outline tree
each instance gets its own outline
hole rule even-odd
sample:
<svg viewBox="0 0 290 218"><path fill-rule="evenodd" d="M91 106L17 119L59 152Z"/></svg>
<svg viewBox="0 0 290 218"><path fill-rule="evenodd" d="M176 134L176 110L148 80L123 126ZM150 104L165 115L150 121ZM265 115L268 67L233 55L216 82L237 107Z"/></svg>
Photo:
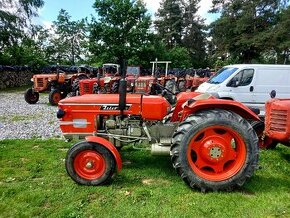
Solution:
<svg viewBox="0 0 290 218"><path fill-rule="evenodd" d="M214 0L212 12L221 12L221 17L211 24L211 35L213 38L213 42L216 47L217 53L220 56L228 56L239 57L241 63L249 63L256 59L257 61L261 57L261 53L273 47L275 42L272 40L274 35L273 29L277 22L277 14L285 2L281 0L253 0L249 1L245 0Z"/></svg>
<svg viewBox="0 0 290 218"><path fill-rule="evenodd" d="M280 63L285 63L283 64L289 63L290 49L290 6L289 6L284 10L282 10L280 14L278 16L278 20L277 24L274 28L274 34L275 32L273 39L275 41L274 50L275 50L278 57L277 58L277 62Z"/></svg>
<svg viewBox="0 0 290 218"><path fill-rule="evenodd" d="M30 27L30 21L32 17L37 16L37 10L42 7L44 3L43 0L1 0L0 5L0 52L3 52L3 49L16 44L19 43L19 39L21 39L26 35L24 30L26 27L26 32Z"/></svg>
<svg viewBox="0 0 290 218"><path fill-rule="evenodd" d="M162 39L169 51L180 51L181 48L185 48L187 56L186 61L190 61L192 66L199 66L203 65L205 60L206 54L205 50L206 44L206 35L204 31L205 27L202 20L197 14L198 8L198 4L200 0L163 0L160 5L160 9L158 11L156 15L157 18L155 22L155 26L157 31L157 35ZM173 48L177 48L176 50Z"/></svg>
<svg viewBox="0 0 290 218"><path fill-rule="evenodd" d="M75 65L75 61L80 61L86 54L87 34L86 20L84 19L77 21L71 21L71 16L63 9L61 9L57 18L57 21L53 21L55 32L55 36L52 40L54 46L50 48L54 54L56 62L65 63L69 63Z"/></svg>
<svg viewBox="0 0 290 218"><path fill-rule="evenodd" d="M183 46L187 49L192 65L196 67L200 67L205 65L206 53L206 46L207 42L206 37L204 21L197 14L198 8L197 4L201 1L199 0L188 0L183 2L185 11L183 18L184 27L183 32L183 37L182 42Z"/></svg>
<svg viewBox="0 0 290 218"><path fill-rule="evenodd" d="M156 12L156 17L155 26L158 34L162 39L168 48L173 48L174 46L181 45L182 40L183 24L183 16L184 12L182 10L182 1L180 0L163 0L161 3L157 13Z"/></svg>
<svg viewBox="0 0 290 218"><path fill-rule="evenodd" d="M95 55L100 57L104 61L122 63L125 58L127 60L135 56L147 49L151 35L149 29L151 21L144 4L141 0L96 0L94 7L98 15L98 19L93 18L90 28L90 51Z"/></svg>

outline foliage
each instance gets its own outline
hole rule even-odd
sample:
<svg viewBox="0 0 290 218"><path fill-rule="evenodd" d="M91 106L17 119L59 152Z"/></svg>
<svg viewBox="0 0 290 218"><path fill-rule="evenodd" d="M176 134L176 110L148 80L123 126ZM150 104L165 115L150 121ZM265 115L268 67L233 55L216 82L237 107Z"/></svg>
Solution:
<svg viewBox="0 0 290 218"><path fill-rule="evenodd" d="M163 0L158 11L156 15L157 18L155 22L155 26L157 31L158 36L159 36L169 50L178 47L182 47L186 49L187 57L183 56L186 60L191 66L200 67L205 65L206 51L205 53L206 45L206 35L204 31L205 27L201 18L197 14L199 0L188 0L184 1L178 0Z"/></svg>
<svg viewBox="0 0 290 218"><path fill-rule="evenodd" d="M57 18L57 21L52 22L54 23L55 37L51 39L53 46L53 53L55 61L59 63L64 63L62 64L68 63L75 66L76 61L80 61L87 55L86 51L87 37L87 33L86 20L84 19L77 21L71 21L71 16L63 9L61 9Z"/></svg>
<svg viewBox="0 0 290 218"><path fill-rule="evenodd" d="M161 38L168 48L172 48L177 45L181 45L181 41L183 28L183 22L182 1L180 0L163 0L161 3L161 7L159 8L157 13L156 15L156 19L155 24L158 34Z"/></svg>
<svg viewBox="0 0 290 218"><path fill-rule="evenodd" d="M64 160L66 152L73 142L51 139L47 140L37 139L29 140L8 140L0 141L0 205L1 217L142 217L281 217L289 217L290 213L289 170L290 152L289 148L280 145L274 150L260 151L260 164L262 168L239 190L229 193L224 192L202 193L196 190L191 190L176 173L172 167L169 157L151 156L148 151L134 150L131 146L121 150L122 159L124 164L121 172L114 177L112 183L105 186L92 187L76 185L67 175L64 168Z"/></svg>
<svg viewBox="0 0 290 218"><path fill-rule="evenodd" d="M37 16L37 9L42 7L45 1L41 0L14 0L16 1L8 0L1 0L0 5L0 52L4 52L2 50L10 46L14 46L18 44L19 39L25 36L25 28L29 28L31 25L29 23L32 17Z"/></svg>
<svg viewBox="0 0 290 218"><path fill-rule="evenodd" d="M94 6L98 16L98 19L93 19L90 28L90 51L95 55L100 57L103 61L121 63L125 60L138 56L138 53L146 51L147 47L149 44L150 35L149 29L151 21L143 2L139 0L125 0L121 1L117 0L96 0Z"/></svg>
<svg viewBox="0 0 290 218"><path fill-rule="evenodd" d="M282 0L255 0L251 1L239 0L225 1L219 0L215 0L212 12L221 12L221 17L211 24L211 35L213 38L213 42L216 48L216 55L221 56L225 55L227 56L238 57L241 63L249 63L255 60L261 60L261 54L272 49L276 46L277 42L274 38L277 33L273 29L279 24L277 18L281 11L284 5ZM286 29L290 29L289 25Z"/></svg>

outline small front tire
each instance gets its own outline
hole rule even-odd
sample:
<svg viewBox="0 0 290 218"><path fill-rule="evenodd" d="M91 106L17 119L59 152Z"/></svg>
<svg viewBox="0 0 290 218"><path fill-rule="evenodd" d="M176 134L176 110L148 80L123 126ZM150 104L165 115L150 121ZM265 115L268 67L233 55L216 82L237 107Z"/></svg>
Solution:
<svg viewBox="0 0 290 218"><path fill-rule="evenodd" d="M24 96L26 102L30 104L36 104L38 102L39 98L39 93L32 90L34 89L30 88L26 90Z"/></svg>
<svg viewBox="0 0 290 218"><path fill-rule="evenodd" d="M100 144L89 142L83 141L78 143L71 147L67 153L65 164L66 170L69 176L76 182L82 185L86 185L93 186L102 185L108 183L114 174L116 169L116 162L113 155L109 150Z"/></svg>

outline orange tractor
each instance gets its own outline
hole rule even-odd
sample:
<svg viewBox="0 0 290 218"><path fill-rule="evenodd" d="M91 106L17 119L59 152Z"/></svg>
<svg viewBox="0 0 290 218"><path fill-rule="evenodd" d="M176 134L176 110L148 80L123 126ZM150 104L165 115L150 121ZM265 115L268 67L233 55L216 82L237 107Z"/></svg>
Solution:
<svg viewBox="0 0 290 218"><path fill-rule="evenodd" d="M57 105L60 100L66 97L69 92L74 92L74 85L75 81L78 81L84 79L89 78L88 73L86 72L82 72L80 69L78 73L72 74L68 74L61 70L57 69L55 73L49 74L37 74L32 76L31 80L33 84L32 88L27 89L24 95L25 101L30 104L34 104L38 102L39 98L39 93L41 92L50 91L49 96L49 103L52 105Z"/></svg>
<svg viewBox="0 0 290 218"><path fill-rule="evenodd" d="M258 135L260 139L259 142L259 147L269 149L277 147L278 142L290 147L290 99L279 99L275 98L276 92L273 90L270 95L272 99L266 102L265 107L265 121L261 123L262 122L253 122L253 126L257 131Z"/></svg>
<svg viewBox="0 0 290 218"><path fill-rule="evenodd" d="M71 147L67 153L65 164L68 175L77 183L85 185L101 185L107 183L122 167L122 160L119 150L124 146L131 143L142 142L151 147L151 153L157 155L170 155L172 164L178 175L192 188L197 188L202 191L213 190L231 190L238 186L242 186L246 180L252 176L258 164L258 137L250 123L261 120L254 112L239 102L217 99L211 95L192 92L184 92L176 95L176 104L174 109L163 96L157 96L138 94L126 94L126 81L124 77L120 81L120 94L96 94L78 96L61 100L58 105L59 109L57 113L63 135L67 138L86 138Z"/></svg>

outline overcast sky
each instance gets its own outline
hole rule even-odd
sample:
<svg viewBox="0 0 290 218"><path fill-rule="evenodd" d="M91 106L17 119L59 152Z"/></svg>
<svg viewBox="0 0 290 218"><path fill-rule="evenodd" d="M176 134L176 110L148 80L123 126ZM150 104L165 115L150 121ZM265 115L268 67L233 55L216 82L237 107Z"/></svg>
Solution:
<svg viewBox="0 0 290 218"><path fill-rule="evenodd" d="M61 9L65 9L69 14L73 20L78 20L85 17L90 17L91 14L96 14L92 6L95 0L45 0L45 4L43 8L39 10L39 15L40 15L38 19L40 23L44 24L45 26L49 26L52 22L56 20L58 14ZM200 4L200 8L198 14L202 17L206 19L206 23L208 24L216 19L217 15L213 14L208 14L207 12L211 6L211 0L201 0ZM143 0L146 4L149 13L153 16L159 7L160 0Z"/></svg>

